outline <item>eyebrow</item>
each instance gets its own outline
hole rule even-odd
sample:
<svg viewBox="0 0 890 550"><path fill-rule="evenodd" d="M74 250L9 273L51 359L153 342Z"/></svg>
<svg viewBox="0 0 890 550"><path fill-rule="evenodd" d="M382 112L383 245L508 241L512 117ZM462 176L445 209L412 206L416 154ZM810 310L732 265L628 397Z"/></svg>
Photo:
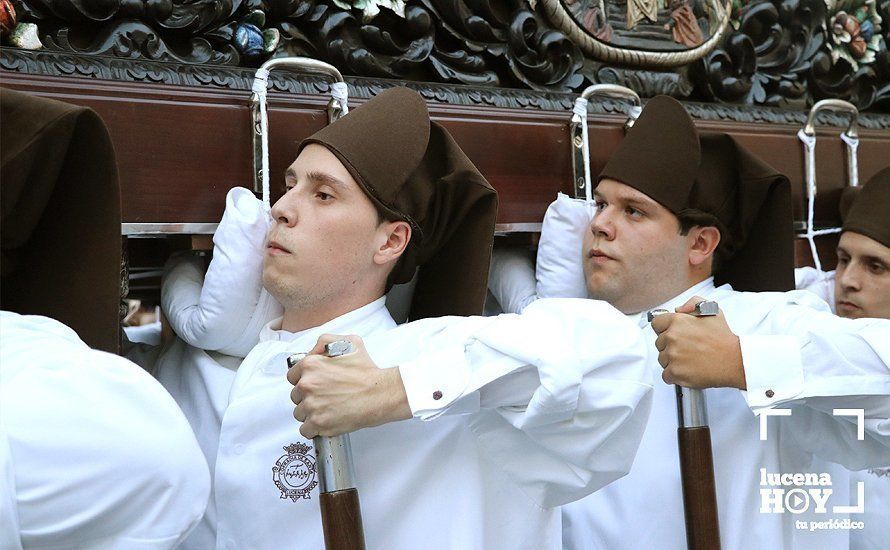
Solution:
<svg viewBox="0 0 890 550"><path fill-rule="evenodd" d="M616 199L622 201L627 204L632 206L644 208L651 208L655 202L653 200L619 194ZM607 200L602 194L594 190L593 197L598 199Z"/></svg>
<svg viewBox="0 0 890 550"><path fill-rule="evenodd" d="M868 254L863 254L861 258L863 262L869 263L873 262L882 264L883 265L888 265L888 261L881 257ZM849 257L853 257L847 250L840 246L837 246L837 255L843 254Z"/></svg>
<svg viewBox="0 0 890 550"><path fill-rule="evenodd" d="M317 184L327 184L345 191L348 186L341 180L328 173L317 171L311 171L306 174L307 178ZM288 168L284 178L294 180L298 179L296 172L293 168Z"/></svg>
<svg viewBox="0 0 890 550"><path fill-rule="evenodd" d="M348 186L341 180L328 173L317 171L311 171L306 175L310 180L317 183L328 184L339 188L344 189Z"/></svg>

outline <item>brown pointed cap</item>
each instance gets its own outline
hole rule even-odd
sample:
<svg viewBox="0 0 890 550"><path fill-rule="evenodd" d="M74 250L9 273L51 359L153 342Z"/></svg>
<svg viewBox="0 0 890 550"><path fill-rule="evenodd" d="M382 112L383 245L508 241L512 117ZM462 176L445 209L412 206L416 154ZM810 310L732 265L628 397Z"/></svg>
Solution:
<svg viewBox="0 0 890 550"><path fill-rule="evenodd" d="M842 207L843 225L843 230L858 233L873 239L885 246L890 247L890 166L876 173L864 186L850 189L856 189L855 197L845 216Z"/></svg>
<svg viewBox="0 0 890 550"><path fill-rule="evenodd" d="M430 119L424 100L415 92L406 88L394 88L380 93L376 97L303 141L299 150L311 143L323 145L339 159L373 202L391 215L409 222L413 230L411 243L389 277L389 285L409 282L420 267L409 318L480 314L484 303L497 207L497 194L444 128Z"/></svg>
<svg viewBox="0 0 890 550"><path fill-rule="evenodd" d="M862 189L861 185L856 187L844 187L841 192L838 204L838 212L840 216L841 224L845 221L859 193Z"/></svg>
<svg viewBox="0 0 890 550"><path fill-rule="evenodd" d="M104 124L93 110L7 89L0 89L0 238L2 244L0 307L23 314L44 315L58 320L71 327L91 347L115 353L118 349L121 271L120 199L114 151Z"/></svg>
<svg viewBox="0 0 890 550"><path fill-rule="evenodd" d="M669 96L656 96L647 102L639 117L628 131L618 150L612 155L597 179L596 183L605 178L613 179L635 188L675 212L684 208L695 180L700 159L700 150L698 134L689 115L679 102Z"/></svg>

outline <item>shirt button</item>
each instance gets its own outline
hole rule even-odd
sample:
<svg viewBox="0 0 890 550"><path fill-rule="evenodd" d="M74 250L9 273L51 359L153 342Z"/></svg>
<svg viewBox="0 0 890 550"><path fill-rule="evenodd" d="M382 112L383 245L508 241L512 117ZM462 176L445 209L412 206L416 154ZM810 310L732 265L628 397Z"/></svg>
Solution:
<svg viewBox="0 0 890 550"><path fill-rule="evenodd" d="M244 450L244 445L242 444L238 444L234 446L233 451L236 455L239 455L243 454Z"/></svg>
<svg viewBox="0 0 890 550"><path fill-rule="evenodd" d="M769 389L770 390L766 390L765 394L767 398L772 398L775 394L773 390Z"/></svg>
<svg viewBox="0 0 890 550"><path fill-rule="evenodd" d="M437 390L433 392L432 396L434 400L439 400L443 397L443 393L441 391Z"/></svg>

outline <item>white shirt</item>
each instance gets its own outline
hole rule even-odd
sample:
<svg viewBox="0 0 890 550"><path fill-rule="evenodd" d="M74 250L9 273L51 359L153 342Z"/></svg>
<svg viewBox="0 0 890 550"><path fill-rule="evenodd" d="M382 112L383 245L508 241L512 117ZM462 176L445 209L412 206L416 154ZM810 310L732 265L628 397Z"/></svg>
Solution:
<svg viewBox="0 0 890 550"><path fill-rule="evenodd" d="M815 294L821 299L828 304L832 312L836 312L835 297L834 291L836 272L834 271L823 272L812 267L803 267L794 269L795 281L795 288L799 290L805 290Z"/></svg>
<svg viewBox="0 0 890 550"><path fill-rule="evenodd" d="M214 494L200 533L187 542L189 546L206 548L216 535L216 548L319 548L323 547L312 441L304 439L294 418L285 360L290 354L311 349L322 333L361 335L374 362L382 368L399 366L414 419L356 431L351 438L368 549L478 549L559 548L561 541L559 505L586 495L621 476L629 468L648 414L651 389L640 334L625 317L605 303L586 300L541 300L520 316L428 319L396 327L381 299L319 327L294 334L275 329L276 321L263 330L259 342L236 371L219 427L207 426L214 414L194 418L192 426L220 434L215 457ZM181 391L178 398L200 399L200 391ZM208 378L182 376L204 387ZM611 352L590 343L599 341L615 346ZM195 370L186 354L181 370ZM183 408L194 412L201 404L194 401Z"/></svg>
<svg viewBox="0 0 890 550"><path fill-rule="evenodd" d="M47 317L19 315L0 311L0 531L0 549L49 548L164 549L175 547L198 522L208 502L210 483L206 462L183 415L168 394L149 374L119 356L90 349L69 327Z"/></svg>

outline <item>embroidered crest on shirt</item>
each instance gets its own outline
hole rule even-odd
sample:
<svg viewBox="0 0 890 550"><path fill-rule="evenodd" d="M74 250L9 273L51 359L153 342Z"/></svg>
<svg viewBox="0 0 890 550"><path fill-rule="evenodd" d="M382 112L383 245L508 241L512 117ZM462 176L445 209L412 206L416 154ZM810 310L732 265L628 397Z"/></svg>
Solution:
<svg viewBox="0 0 890 550"><path fill-rule="evenodd" d="M316 478L316 459L310 451L311 447L302 443L295 443L282 448L288 453L281 456L276 462L272 469L274 483L281 492L281 499L290 498L294 503L299 499L309 499L311 490L318 485Z"/></svg>

